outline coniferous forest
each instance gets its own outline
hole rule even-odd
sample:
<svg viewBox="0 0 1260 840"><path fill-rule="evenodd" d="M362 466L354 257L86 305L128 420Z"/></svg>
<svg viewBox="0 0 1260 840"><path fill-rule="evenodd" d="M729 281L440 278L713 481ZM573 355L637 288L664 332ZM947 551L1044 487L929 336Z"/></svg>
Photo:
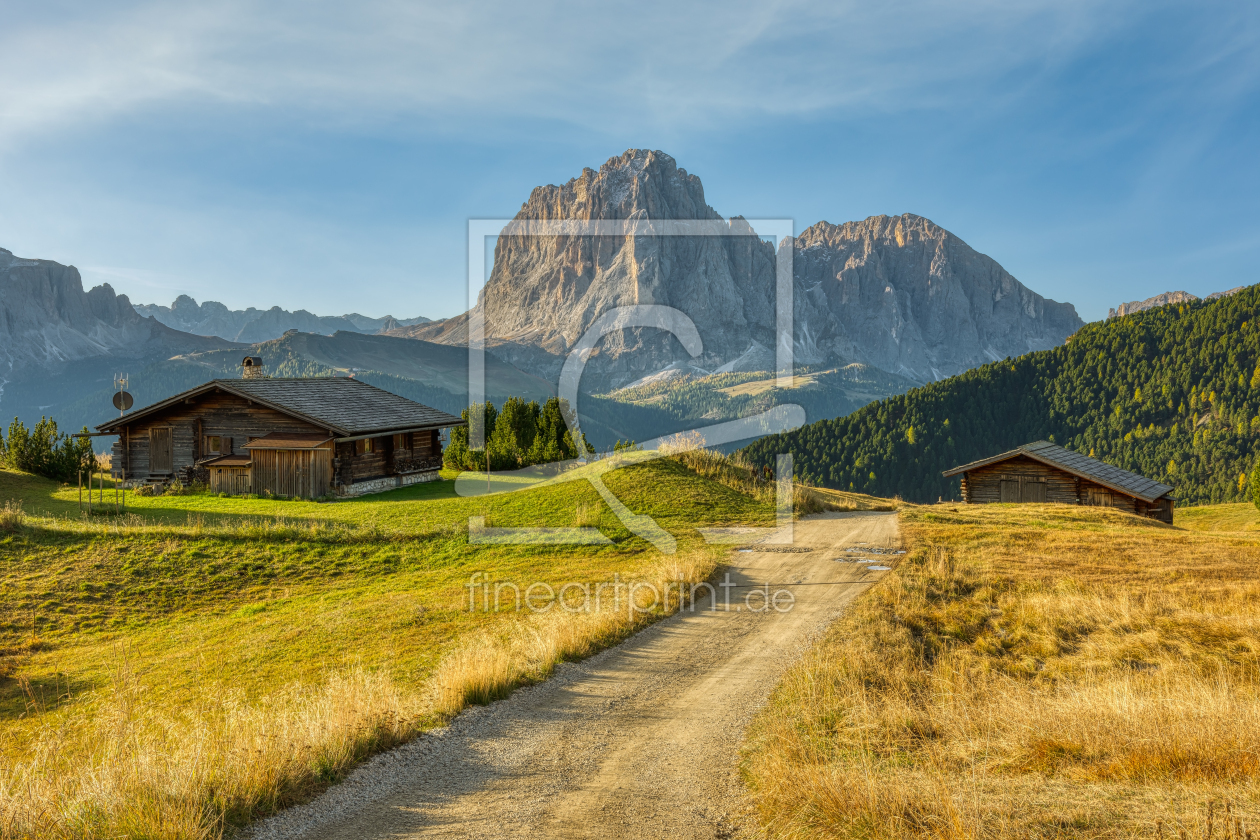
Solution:
<svg viewBox="0 0 1260 840"><path fill-rule="evenodd" d="M742 451L756 465L772 465L776 453L793 453L796 477L825 486L921 502L959 498L959 478L943 479L941 471L1037 440L1047 440L1174 486L1179 505L1247 500L1247 481L1260 449L1260 285L1219 300L1162 307L1085 326L1060 347L998 362L868 405L854 413L758 440Z"/></svg>

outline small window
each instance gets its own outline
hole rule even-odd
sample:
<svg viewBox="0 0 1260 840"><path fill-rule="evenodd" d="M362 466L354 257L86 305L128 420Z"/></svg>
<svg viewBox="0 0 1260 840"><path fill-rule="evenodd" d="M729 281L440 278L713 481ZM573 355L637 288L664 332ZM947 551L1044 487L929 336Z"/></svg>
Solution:
<svg viewBox="0 0 1260 840"><path fill-rule="evenodd" d="M206 436L206 450L207 454L220 454L221 450L221 436Z"/></svg>
<svg viewBox="0 0 1260 840"><path fill-rule="evenodd" d="M410 443L411 434L396 434L393 442L395 450L407 450L411 448Z"/></svg>
<svg viewBox="0 0 1260 840"><path fill-rule="evenodd" d="M375 452L374 439L369 438L356 441L356 450L357 454L366 454Z"/></svg>

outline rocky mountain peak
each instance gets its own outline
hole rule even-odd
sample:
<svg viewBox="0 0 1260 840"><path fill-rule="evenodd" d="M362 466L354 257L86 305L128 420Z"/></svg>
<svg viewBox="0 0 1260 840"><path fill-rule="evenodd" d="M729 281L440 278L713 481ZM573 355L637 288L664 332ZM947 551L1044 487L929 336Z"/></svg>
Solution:
<svg viewBox="0 0 1260 840"><path fill-rule="evenodd" d="M540 220L565 219L627 219L640 212L653 219L720 219L719 215L705 203L703 188L699 178L678 167L672 157L661 151L630 149L619 156L611 158L596 171L586 167L580 175L559 186L551 185L536 187L517 215L517 219Z"/></svg>
<svg viewBox="0 0 1260 840"><path fill-rule="evenodd" d="M675 340L651 330L625 330L607 337L588 366L590 387L618 387L683 362L709 371L773 363L775 308L775 246L760 239L741 217L732 218L729 230L743 235L715 237L623 236L502 236L497 243L492 271L481 298L489 346L509 361L544 376L556 373L566 353L601 314L618 305L657 304L678 308L693 320L705 345L702 356L692 360ZM907 213L839 224L818 222L794 240L796 363L863 363L925 383L986 362L1055 346L1083 324L1071 305L1050 301L1026 288L994 261L928 219ZM705 200L702 183L663 152L631 149L563 184L536 188L513 221L568 219L723 219ZM407 330L406 335L457 344L468 340L464 316Z"/></svg>

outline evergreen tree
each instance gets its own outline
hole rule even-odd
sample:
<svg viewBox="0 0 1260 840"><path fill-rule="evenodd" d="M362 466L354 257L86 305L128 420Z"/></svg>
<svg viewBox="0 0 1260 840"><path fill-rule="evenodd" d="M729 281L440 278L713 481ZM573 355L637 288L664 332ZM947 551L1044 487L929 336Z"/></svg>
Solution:
<svg viewBox="0 0 1260 840"><path fill-rule="evenodd" d="M75 481L80 471L86 471L97 467L90 437L73 437L59 433L56 421L43 416L33 429L28 430L18 418L14 418L8 429L7 439L0 438L0 453L9 468L28 472L61 481ZM89 431L85 426L82 431L85 435Z"/></svg>

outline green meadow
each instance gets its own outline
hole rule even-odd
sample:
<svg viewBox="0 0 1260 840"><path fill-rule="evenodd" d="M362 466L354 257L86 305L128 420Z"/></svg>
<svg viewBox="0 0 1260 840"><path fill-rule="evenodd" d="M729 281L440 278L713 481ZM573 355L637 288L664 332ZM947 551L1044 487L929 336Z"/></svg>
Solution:
<svg viewBox="0 0 1260 840"><path fill-rule="evenodd" d="M707 575L721 556L698 537L697 525L772 525L773 504L697 474L675 459L633 464L602 476L605 483L633 512L651 515L678 540L679 554L666 557L624 528L587 481L553 482L516 492L461 499L451 478L360 499L325 503L192 495L139 496L126 492L124 515L113 513L113 489L105 488L106 508L90 515L80 511L79 490L30 475L0 470L0 506L7 505L0 532L0 754L15 770L0 770L0 836L105 837L128 831L154 837L210 837L319 790L364 756L442 721L465 702L490 699L547 673L556 661L613 643L666 610L561 626L560 609L543 617L513 610L469 611L468 581L478 571L488 580L552 584ZM208 724L190 719L190 709L219 721L218 739L232 741L223 702L235 709L307 708L315 696L348 679L387 681L389 695L407 707L406 721L378 721L347 749L341 732L333 755L283 756L287 771L268 770L227 797L222 777L233 769L216 765L173 806L153 792L174 782L147 764L154 756L131 754L126 784L140 811L124 814L104 799L120 796L117 786L95 791L78 774L94 762L118 760L116 745L105 751L124 695L152 750L190 749ZM489 527L597 525L610 546L469 545L468 518L482 516ZM435 695L435 677L455 653L486 645L506 651L489 677L465 663L457 699ZM558 640L522 653L523 638ZM181 808L190 815L171 828L168 815ZM46 785L32 794L36 771Z"/></svg>

